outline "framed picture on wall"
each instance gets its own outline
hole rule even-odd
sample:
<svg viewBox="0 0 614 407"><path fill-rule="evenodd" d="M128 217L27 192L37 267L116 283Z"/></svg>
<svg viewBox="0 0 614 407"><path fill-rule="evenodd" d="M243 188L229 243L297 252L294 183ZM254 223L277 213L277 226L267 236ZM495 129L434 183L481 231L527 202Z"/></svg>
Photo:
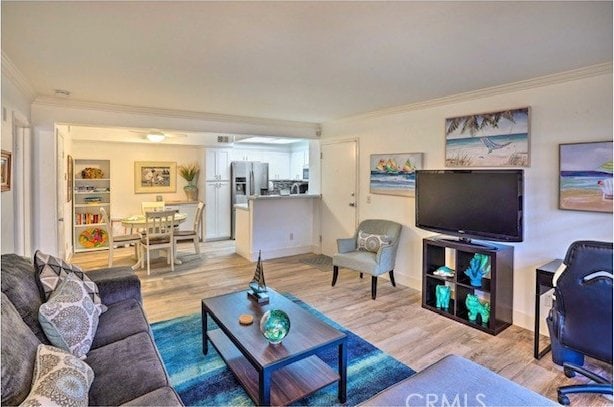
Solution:
<svg viewBox="0 0 614 407"><path fill-rule="evenodd" d="M374 154L370 156L370 192L374 194L380 194L404 196L411 197L415 197L415 170L422 169L423 153L397 153L393 154Z"/></svg>
<svg viewBox="0 0 614 407"><path fill-rule="evenodd" d="M1 183L1 190L2 192L11 190L11 177L12 161L12 157L11 152L6 151L1 149L0 173Z"/></svg>
<svg viewBox="0 0 614 407"><path fill-rule="evenodd" d="M530 108L522 108L448 118L445 122L445 134L446 140L445 167L529 167L529 118Z"/></svg>
<svg viewBox="0 0 614 407"><path fill-rule="evenodd" d="M568 210L591 211L613 213L613 192L612 188L613 170L613 141L604 141L602 142L592 142L565 144L559 144L559 209Z"/></svg>
<svg viewBox="0 0 614 407"><path fill-rule="evenodd" d="M177 177L176 162L164 162L142 161L140 162L135 162L135 193L155 193L176 192L176 179Z"/></svg>

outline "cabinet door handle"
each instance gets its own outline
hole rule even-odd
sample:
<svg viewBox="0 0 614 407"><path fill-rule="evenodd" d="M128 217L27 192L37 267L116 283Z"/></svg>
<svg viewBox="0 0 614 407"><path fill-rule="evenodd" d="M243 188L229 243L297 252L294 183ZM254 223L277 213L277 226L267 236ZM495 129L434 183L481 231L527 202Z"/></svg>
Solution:
<svg viewBox="0 0 614 407"><path fill-rule="evenodd" d="M355 207L355 205L356 207L355 202L350 202L349 205L351 207Z"/></svg>

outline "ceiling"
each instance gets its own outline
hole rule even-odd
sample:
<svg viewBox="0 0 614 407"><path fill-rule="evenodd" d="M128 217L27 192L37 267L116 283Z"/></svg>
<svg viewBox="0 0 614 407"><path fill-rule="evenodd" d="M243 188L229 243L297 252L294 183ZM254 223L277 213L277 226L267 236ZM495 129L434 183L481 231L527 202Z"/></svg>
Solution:
<svg viewBox="0 0 614 407"><path fill-rule="evenodd" d="M612 2L143 2L20 2L2 1L2 50L30 82L38 95L53 95L54 88L70 90L72 99L116 104L319 123L389 107L413 103L612 61Z"/></svg>

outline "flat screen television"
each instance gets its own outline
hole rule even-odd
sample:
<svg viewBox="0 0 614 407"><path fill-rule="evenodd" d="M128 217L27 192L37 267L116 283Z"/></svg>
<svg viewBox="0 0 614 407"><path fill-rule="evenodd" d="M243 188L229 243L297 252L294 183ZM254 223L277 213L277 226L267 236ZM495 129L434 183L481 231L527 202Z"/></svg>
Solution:
<svg viewBox="0 0 614 407"><path fill-rule="evenodd" d="M507 242L523 242L523 170L418 170L416 174L416 201L415 216L416 226L423 229L459 237L463 240L478 239Z"/></svg>

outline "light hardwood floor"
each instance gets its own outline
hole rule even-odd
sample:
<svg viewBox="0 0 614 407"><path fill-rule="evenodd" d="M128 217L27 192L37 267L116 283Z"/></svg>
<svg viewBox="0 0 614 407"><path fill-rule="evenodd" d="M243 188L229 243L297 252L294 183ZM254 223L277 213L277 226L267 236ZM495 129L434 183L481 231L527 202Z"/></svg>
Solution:
<svg viewBox="0 0 614 407"><path fill-rule="evenodd" d="M370 278L361 280L355 272L341 270L336 287L331 287L332 273L303 263L304 255L264 261L264 270L267 284L281 292L290 292L418 372L447 354L458 354L477 362L502 375L555 401L557 386L587 382L582 378L567 379L560 368L553 363L549 354L539 361L532 357L533 333L513 325L497 336L492 336L440 316L422 308L420 292L397 284L396 289L383 279L378 285L378 296L374 302L370 297ZM234 253L234 242L226 241L201 244L202 259L195 257L191 244L180 245L179 258L185 261L172 273L162 260L152 263L152 276L147 276L145 271L136 271L142 282L144 308L151 323L200 311L200 299L246 288L254 273L255 265ZM89 252L75 255L72 261L88 270L107 266L107 252ZM571 395L571 403L576 406L611 406L612 402L599 395ZM131 265L135 262L132 248L115 249L114 266ZM612 373L610 366L588 359L588 367L611 379Z"/></svg>

